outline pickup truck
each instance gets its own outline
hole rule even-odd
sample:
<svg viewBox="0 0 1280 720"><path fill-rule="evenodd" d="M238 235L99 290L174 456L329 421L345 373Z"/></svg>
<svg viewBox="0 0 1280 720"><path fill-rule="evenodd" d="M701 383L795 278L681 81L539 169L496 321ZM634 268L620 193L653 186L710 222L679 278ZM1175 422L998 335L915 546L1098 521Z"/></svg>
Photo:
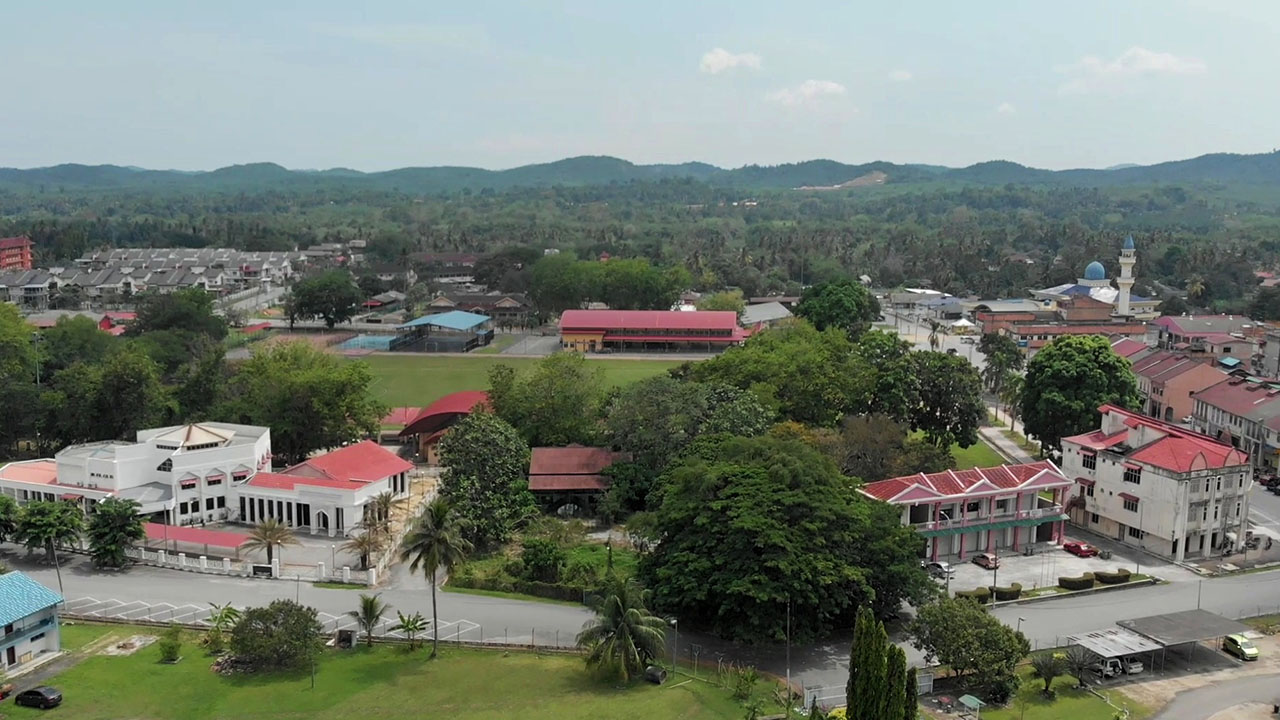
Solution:
<svg viewBox="0 0 1280 720"><path fill-rule="evenodd" d="M1142 662L1131 658L1108 658L1095 663L1089 667L1096 674L1105 679L1113 678L1122 674L1132 675L1141 673L1144 669Z"/></svg>

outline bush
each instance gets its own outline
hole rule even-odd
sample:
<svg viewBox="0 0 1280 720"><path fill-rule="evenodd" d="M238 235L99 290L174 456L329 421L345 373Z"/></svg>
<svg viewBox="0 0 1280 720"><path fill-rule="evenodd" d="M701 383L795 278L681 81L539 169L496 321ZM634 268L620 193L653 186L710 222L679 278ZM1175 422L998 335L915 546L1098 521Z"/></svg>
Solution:
<svg viewBox="0 0 1280 720"><path fill-rule="evenodd" d="M526 572L526 567L524 561L519 558L511 558L504 563L502 567L502 572L512 578L520 577L524 577Z"/></svg>
<svg viewBox="0 0 1280 720"><path fill-rule="evenodd" d="M222 630L217 627L212 627L206 633L203 639L203 645L210 654L221 654L225 649L225 637Z"/></svg>
<svg viewBox="0 0 1280 720"><path fill-rule="evenodd" d="M275 600L269 606L246 609L233 629L231 637L231 650L238 660L255 670L284 670L305 667L321 648L323 628L317 618L316 610L288 600Z"/></svg>
<svg viewBox="0 0 1280 720"><path fill-rule="evenodd" d="M1094 573L1086 572L1082 576L1076 577L1059 577L1058 581L1058 585L1063 588L1069 590L1080 590L1091 589L1094 585L1095 577Z"/></svg>
<svg viewBox="0 0 1280 720"><path fill-rule="evenodd" d="M157 643L159 649L162 662L171 663L175 663L180 659L181 643L181 628L175 625L170 624Z"/></svg>
<svg viewBox="0 0 1280 720"><path fill-rule="evenodd" d="M971 599L980 604L987 604L991 598L991 590L987 587L980 587L969 591L956 591L954 595L958 598L966 598Z"/></svg>
<svg viewBox="0 0 1280 720"><path fill-rule="evenodd" d="M560 579L560 574L566 560L565 552L552 540L540 538L529 538L524 540L521 558L524 568L523 577L529 580L552 583Z"/></svg>
<svg viewBox="0 0 1280 720"><path fill-rule="evenodd" d="M1022 586L1018 583L1014 583L1006 587L992 586L989 588L996 601L1004 601L1017 600L1021 594Z"/></svg>
<svg viewBox="0 0 1280 720"><path fill-rule="evenodd" d="M569 584L594 587L599 584L602 574L599 568L592 562L584 558L573 558L561 574L561 581Z"/></svg>
<svg viewBox="0 0 1280 720"><path fill-rule="evenodd" d="M1132 573L1128 569L1120 568L1113 572L1099 571L1094 573L1096 580L1100 583L1110 585L1122 584L1130 581Z"/></svg>

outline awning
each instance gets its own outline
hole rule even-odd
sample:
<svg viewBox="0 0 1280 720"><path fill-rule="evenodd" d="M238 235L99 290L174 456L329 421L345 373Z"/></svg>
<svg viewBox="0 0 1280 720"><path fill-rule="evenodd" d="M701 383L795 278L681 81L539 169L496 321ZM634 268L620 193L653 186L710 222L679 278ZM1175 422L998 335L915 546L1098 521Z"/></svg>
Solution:
<svg viewBox="0 0 1280 720"><path fill-rule="evenodd" d="M1094 487L1097 481L1082 477L1076 477L1075 482L1083 486L1088 487Z"/></svg>
<svg viewBox="0 0 1280 720"><path fill-rule="evenodd" d="M67 501L79 501L83 499L83 495L75 493L65 493L60 496L60 500Z"/></svg>
<svg viewBox="0 0 1280 720"><path fill-rule="evenodd" d="M1030 527L1037 526L1044 523L1070 519L1066 514L1059 514L1035 518L1027 518L1002 521L991 523L939 529L918 531L920 536L927 537L942 537L973 532L1004 529L1012 527Z"/></svg>
<svg viewBox="0 0 1280 720"><path fill-rule="evenodd" d="M1140 502L1140 498L1134 495L1127 493L1118 493L1118 496L1127 501L1135 502Z"/></svg>
<svg viewBox="0 0 1280 720"><path fill-rule="evenodd" d="M1124 469L1139 470L1139 472L1142 468L1142 466L1134 463L1128 462L1124 462L1123 465Z"/></svg>
<svg viewBox="0 0 1280 720"><path fill-rule="evenodd" d="M1086 456L1096 456L1096 452L1092 449L1087 448L1083 448L1080 450L1080 454Z"/></svg>

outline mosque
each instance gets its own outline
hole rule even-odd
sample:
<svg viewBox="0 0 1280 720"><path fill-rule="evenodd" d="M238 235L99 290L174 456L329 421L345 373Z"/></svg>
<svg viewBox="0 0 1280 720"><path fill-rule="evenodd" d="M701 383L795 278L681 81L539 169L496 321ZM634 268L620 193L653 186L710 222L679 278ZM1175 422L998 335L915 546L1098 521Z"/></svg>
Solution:
<svg viewBox="0 0 1280 720"><path fill-rule="evenodd" d="M1087 297L1111 307L1110 317L1117 321L1142 321L1153 320L1158 317L1157 307L1160 301L1131 294L1134 281L1132 273L1136 260L1136 250L1133 238L1129 236L1124 241L1119 259L1121 271L1113 288L1111 280L1107 278L1105 268L1099 261L1093 261L1085 268L1084 275L1075 282L1031 292L1045 311L1059 311L1064 306L1076 305L1079 298Z"/></svg>

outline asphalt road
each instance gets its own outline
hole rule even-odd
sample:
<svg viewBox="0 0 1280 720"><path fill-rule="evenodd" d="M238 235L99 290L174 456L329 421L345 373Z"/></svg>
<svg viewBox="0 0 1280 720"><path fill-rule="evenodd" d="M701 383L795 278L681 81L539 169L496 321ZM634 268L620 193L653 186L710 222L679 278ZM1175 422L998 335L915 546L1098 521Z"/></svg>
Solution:
<svg viewBox="0 0 1280 720"><path fill-rule="evenodd" d="M1154 720L1203 720L1226 708L1254 702L1269 704L1280 703L1280 676L1275 674L1241 678L1204 687L1178 694L1162 712Z"/></svg>

